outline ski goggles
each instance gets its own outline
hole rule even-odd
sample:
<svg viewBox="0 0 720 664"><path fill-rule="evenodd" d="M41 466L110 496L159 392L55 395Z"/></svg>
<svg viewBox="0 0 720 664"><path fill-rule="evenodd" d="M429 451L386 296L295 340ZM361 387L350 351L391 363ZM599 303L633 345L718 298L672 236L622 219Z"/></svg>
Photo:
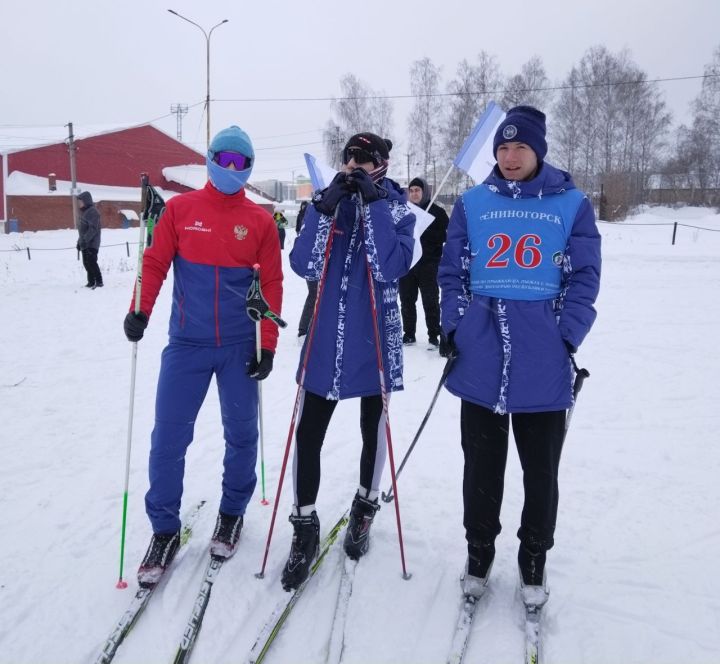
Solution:
<svg viewBox="0 0 720 664"><path fill-rule="evenodd" d="M366 150L358 147L349 147L344 150L343 159L343 163L346 164L352 159L358 164L372 162L374 165L378 165L377 155L374 155Z"/></svg>
<svg viewBox="0 0 720 664"><path fill-rule="evenodd" d="M250 167L252 160L251 158L239 153L230 151L217 151L213 157L213 161L221 167L224 168L229 168L232 163L237 171L243 171Z"/></svg>

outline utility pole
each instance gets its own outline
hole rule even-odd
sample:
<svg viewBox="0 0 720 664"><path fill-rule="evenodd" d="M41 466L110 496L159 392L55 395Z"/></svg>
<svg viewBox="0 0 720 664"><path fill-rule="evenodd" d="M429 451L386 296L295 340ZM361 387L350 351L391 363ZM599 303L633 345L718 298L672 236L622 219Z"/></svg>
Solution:
<svg viewBox="0 0 720 664"><path fill-rule="evenodd" d="M188 106L179 103L177 104L172 104L170 109L172 113L177 115L177 138L180 142L182 139L182 116L188 113Z"/></svg>
<svg viewBox="0 0 720 664"><path fill-rule="evenodd" d="M73 215L73 219L75 228L78 229L79 225L79 213L78 204L76 196L78 192L77 189L76 164L76 147L74 142L73 127L72 121L66 125L69 130L68 146L70 159L71 187L71 196Z"/></svg>

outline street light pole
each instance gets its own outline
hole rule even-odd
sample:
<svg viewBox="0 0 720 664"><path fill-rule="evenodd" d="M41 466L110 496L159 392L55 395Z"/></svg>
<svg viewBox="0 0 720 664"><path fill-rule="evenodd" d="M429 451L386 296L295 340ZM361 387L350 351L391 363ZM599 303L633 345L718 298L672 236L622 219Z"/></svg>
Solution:
<svg viewBox="0 0 720 664"><path fill-rule="evenodd" d="M202 26L179 13L169 8L168 12L190 23L201 30L206 40L206 98L205 107L207 123L207 148L209 148L211 134L210 113L210 39L213 31L221 25L228 22L227 18L215 25L207 32Z"/></svg>

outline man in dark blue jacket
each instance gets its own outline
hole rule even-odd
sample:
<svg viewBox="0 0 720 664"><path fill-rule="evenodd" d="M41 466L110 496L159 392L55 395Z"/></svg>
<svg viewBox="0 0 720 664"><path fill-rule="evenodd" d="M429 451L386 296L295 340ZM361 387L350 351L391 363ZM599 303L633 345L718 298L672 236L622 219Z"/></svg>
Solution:
<svg viewBox="0 0 720 664"><path fill-rule="evenodd" d="M457 355L445 387L461 400L461 437L465 460L463 484L464 516L468 555L463 585L465 593L478 596L484 592L495 553L494 542L501 529L499 518L503 492L510 422L523 469L525 499L518 536L520 540L518 556L521 588L526 604L542 605L548 596L545 578L546 551L552 547L558 506L558 468L564 438L566 411L572 404L573 370L569 355L577 350L594 322L601 267L600 240L591 203L583 193L577 190L569 174L543 162L547 150L544 114L532 107L521 106L511 109L493 137L497 165L485 181L462 195L453 208L439 272L444 351Z"/></svg>
<svg viewBox="0 0 720 664"><path fill-rule="evenodd" d="M317 311L305 340L297 376L301 390L294 464L294 504L290 518L294 531L291 551L282 575L282 585L287 591L296 588L306 579L319 545L319 521L315 508L320 481L320 454L325 434L338 400L359 397L362 447L358 488L353 501L344 546L347 555L356 560L367 551L370 525L378 508L378 496L386 449L386 416L381 393L402 390L403 355L401 322L398 307L398 279L408 271L412 259L415 216L409 210L405 196L396 182L386 177L391 142L367 131L350 138L343 151L343 168L325 190L316 193L290 255L291 268L306 280L319 281ZM380 379L375 325L379 328L384 387ZM370 281L377 310L372 309Z"/></svg>

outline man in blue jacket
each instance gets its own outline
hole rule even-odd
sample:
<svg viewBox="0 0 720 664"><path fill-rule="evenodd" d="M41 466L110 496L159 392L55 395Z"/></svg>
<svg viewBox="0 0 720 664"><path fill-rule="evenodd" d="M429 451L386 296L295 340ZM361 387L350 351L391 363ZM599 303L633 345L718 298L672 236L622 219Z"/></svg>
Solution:
<svg viewBox="0 0 720 664"><path fill-rule="evenodd" d="M531 106L519 106L510 110L494 136L495 168L484 182L462 195L453 208L439 273L444 351L457 355L445 387L461 399L461 441L465 459L463 483L464 523L469 552L462 586L466 594L479 596L484 592L495 553L494 541L501 529L500 516L510 423L523 470L525 498L518 535L520 542L518 556L521 590L526 604L543 605L548 596L545 574L546 551L552 547L558 506L558 468L564 438L566 411L572 404L573 370L569 355L576 351L593 324L600 277L600 239L590 201L576 188L569 174L543 162L547 150L544 114Z"/></svg>
<svg viewBox="0 0 720 664"><path fill-rule="evenodd" d="M319 544L319 520L314 507L320 484L320 455L326 431L338 400L359 397L362 447L358 488L353 501L344 546L346 554L355 560L367 552L370 525L378 508L379 487L386 454L386 435L375 328L378 324L385 390L389 392L402 389L403 354L401 317L398 308L398 279L408 272L412 259L414 219L401 188L386 176L392 142L365 131L350 138L343 151L343 168L325 190L316 193L290 255L291 268L303 279L319 282L316 310L301 355L297 378L301 388L294 465L294 504L290 518L294 531L290 554L282 575L282 585L287 591L298 587L307 577ZM372 305L370 282L373 288L376 312Z"/></svg>

